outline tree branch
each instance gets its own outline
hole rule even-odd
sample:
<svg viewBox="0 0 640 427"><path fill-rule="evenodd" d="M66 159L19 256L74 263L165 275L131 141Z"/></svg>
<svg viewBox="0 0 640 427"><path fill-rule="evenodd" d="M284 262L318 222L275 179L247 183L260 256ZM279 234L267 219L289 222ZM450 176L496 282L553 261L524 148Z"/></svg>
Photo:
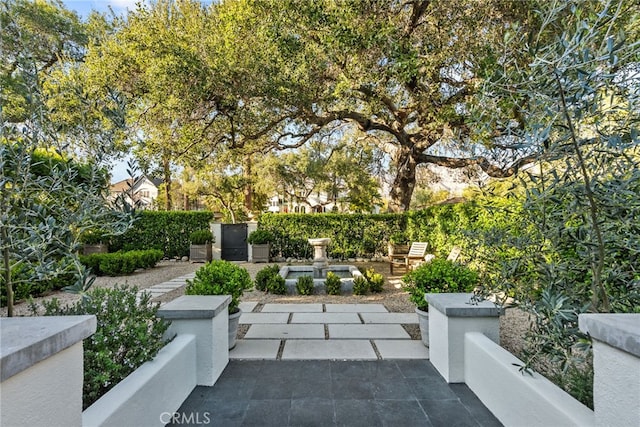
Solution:
<svg viewBox="0 0 640 427"><path fill-rule="evenodd" d="M488 159L484 157L468 158L457 158L441 156L434 156L421 153L415 156L415 160L419 163L429 163L454 169L477 165L488 175L494 178L504 178L516 175L521 168L526 165L534 162L538 159L538 154L532 154L521 158L515 161L511 166L504 168L499 167L490 163Z"/></svg>

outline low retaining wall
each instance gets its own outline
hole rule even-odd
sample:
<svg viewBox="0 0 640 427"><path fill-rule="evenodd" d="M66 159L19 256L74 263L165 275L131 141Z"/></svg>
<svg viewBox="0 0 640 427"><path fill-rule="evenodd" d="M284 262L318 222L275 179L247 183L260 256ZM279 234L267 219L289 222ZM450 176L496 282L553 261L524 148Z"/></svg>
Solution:
<svg viewBox="0 0 640 427"><path fill-rule="evenodd" d="M548 426L621 426L640 425L640 314L579 314L579 328L593 338L594 381L594 410L592 411L545 378L535 372L531 375L520 371L521 361L500 346L497 337L499 308L486 300L479 303L471 299L472 294L426 294L425 298L429 303L429 345L432 364L448 383L465 382L492 413L505 425Z"/></svg>
<svg viewBox="0 0 640 427"><path fill-rule="evenodd" d="M192 335L181 335L161 349L154 359L145 363L113 388L82 413L82 426L112 426L117 427L127 425L162 426L166 424L167 414L171 414L177 410L196 386L196 337Z"/></svg>
<svg viewBox="0 0 640 427"><path fill-rule="evenodd" d="M530 374L521 372L519 368L524 363L480 332L467 332L465 335L464 368L466 384L504 425L520 425L548 427L553 425L572 426L594 426L594 413L567 393L536 372Z"/></svg>

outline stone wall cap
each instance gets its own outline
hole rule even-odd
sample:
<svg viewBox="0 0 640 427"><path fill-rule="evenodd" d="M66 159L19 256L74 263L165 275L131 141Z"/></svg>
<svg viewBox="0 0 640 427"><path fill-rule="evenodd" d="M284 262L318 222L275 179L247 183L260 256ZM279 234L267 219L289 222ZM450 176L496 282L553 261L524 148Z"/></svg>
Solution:
<svg viewBox="0 0 640 427"><path fill-rule="evenodd" d="M429 293L424 296L430 306L436 309L448 317L498 317L504 313L504 309L489 301L483 301L471 304L472 293Z"/></svg>
<svg viewBox="0 0 640 427"><path fill-rule="evenodd" d="M49 316L0 318L0 381L4 381L43 360L52 356L92 335L96 329L96 317L92 315L84 315L80 316Z"/></svg>
<svg viewBox="0 0 640 427"><path fill-rule="evenodd" d="M231 301L231 296L227 295L184 295L161 306L157 312L157 316L166 320L189 319L200 319L213 318L225 311Z"/></svg>
<svg viewBox="0 0 640 427"><path fill-rule="evenodd" d="M612 346L634 355L640 358L640 314L628 313L613 314L613 313L595 313L591 314L579 314L579 327L582 332L588 333L592 338L606 343Z"/></svg>

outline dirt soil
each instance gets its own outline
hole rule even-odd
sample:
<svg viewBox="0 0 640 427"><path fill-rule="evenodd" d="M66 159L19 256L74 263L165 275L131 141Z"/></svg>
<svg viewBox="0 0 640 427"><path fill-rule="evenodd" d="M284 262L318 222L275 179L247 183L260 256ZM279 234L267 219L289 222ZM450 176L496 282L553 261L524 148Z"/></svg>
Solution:
<svg viewBox="0 0 640 427"><path fill-rule="evenodd" d="M356 266L362 269L372 268L385 276L386 282L383 291L379 293L360 296L356 295L345 295L335 296L322 294L306 296L296 295L274 295L254 290L245 293L241 301L254 301L258 303L257 310L267 303L357 303L361 304L372 303L382 304L391 312L414 312L415 306L409 301L408 293L402 290L401 285L402 272L390 275L388 262L355 262ZM94 287L112 287L118 284L127 284L142 289L194 272L204 264L176 261L161 261L155 268L137 271L133 275L114 277L97 277ZM516 355L522 350L524 333L528 330L530 322L528 314L516 308L510 308L500 320L500 337L502 346ZM61 292L56 292L33 300L37 304L47 299L58 298L64 305L78 301L79 296ZM247 270L252 277L268 264L238 263ZM29 304L23 301L15 304L15 313L19 316L30 315ZM156 300L162 303L176 298L184 293L184 287ZM417 325L402 325L413 339L420 339L419 329ZM6 306L0 309L0 316L6 316ZM242 337L246 331L241 329L238 336Z"/></svg>

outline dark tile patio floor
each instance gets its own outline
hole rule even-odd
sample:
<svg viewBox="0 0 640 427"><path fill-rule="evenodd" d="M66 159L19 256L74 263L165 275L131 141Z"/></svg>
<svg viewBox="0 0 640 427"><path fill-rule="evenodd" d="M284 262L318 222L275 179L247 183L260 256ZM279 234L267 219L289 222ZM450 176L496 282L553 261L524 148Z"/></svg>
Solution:
<svg viewBox="0 0 640 427"><path fill-rule="evenodd" d="M231 360L214 387L197 386L178 411L181 423L174 425L213 426L323 426L394 426L501 426L499 422L464 384L447 384L428 360L331 361L327 360L305 361Z"/></svg>

